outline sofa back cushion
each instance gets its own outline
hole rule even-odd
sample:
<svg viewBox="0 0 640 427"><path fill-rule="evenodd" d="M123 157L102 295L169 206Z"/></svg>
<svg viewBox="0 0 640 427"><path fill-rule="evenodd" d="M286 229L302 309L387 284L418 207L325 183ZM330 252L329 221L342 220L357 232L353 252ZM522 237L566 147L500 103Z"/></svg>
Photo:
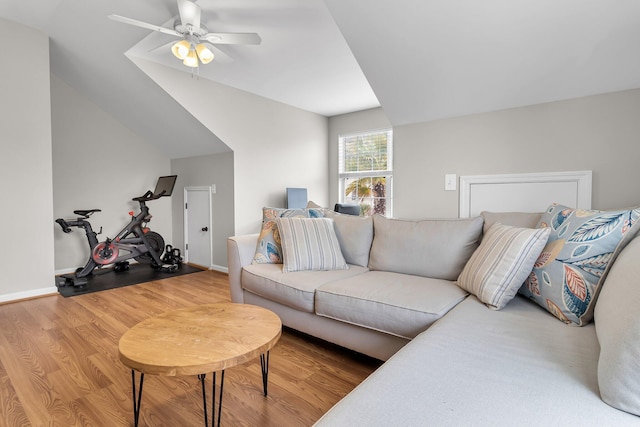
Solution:
<svg viewBox="0 0 640 427"><path fill-rule="evenodd" d="M536 228L537 225L541 217L542 213L516 212L497 212L483 211L480 215L484 218L483 235L486 234L493 224L498 223L505 225L524 228Z"/></svg>
<svg viewBox="0 0 640 427"><path fill-rule="evenodd" d="M324 216L334 220L335 231L345 260L349 264L367 267L369 259L369 255L373 239L373 220L371 216L363 217L336 213L332 211L326 211Z"/></svg>
<svg viewBox="0 0 640 427"><path fill-rule="evenodd" d="M376 214L373 218L374 228L374 235L368 267L372 270L387 271L455 281L478 245L478 240L482 231L483 219L479 217L464 219L437 219L415 220L390 219Z"/></svg>
<svg viewBox="0 0 640 427"><path fill-rule="evenodd" d="M600 356L598 364L598 383L602 399L611 406L636 415L640 415L640 350L640 278L640 237L635 237L620 254L611 269L603 285L594 313L597 336L600 344Z"/></svg>

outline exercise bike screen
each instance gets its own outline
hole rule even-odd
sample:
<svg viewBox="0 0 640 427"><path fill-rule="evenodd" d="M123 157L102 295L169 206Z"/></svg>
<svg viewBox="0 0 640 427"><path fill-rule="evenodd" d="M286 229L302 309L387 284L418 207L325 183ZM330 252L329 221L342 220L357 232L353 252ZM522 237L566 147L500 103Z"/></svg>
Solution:
<svg viewBox="0 0 640 427"><path fill-rule="evenodd" d="M166 192L161 196L171 196L176 182L177 175L172 175L170 176L165 176L159 177L156 187L154 191L154 195L158 195L164 191Z"/></svg>

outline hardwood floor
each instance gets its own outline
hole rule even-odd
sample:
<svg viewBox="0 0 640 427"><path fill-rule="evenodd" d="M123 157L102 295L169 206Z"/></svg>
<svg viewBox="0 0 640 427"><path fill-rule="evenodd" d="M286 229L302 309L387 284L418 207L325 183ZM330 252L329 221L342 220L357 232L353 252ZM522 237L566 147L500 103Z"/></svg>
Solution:
<svg viewBox="0 0 640 427"><path fill-rule="evenodd" d="M37 426L133 426L133 413L131 397L131 371L118 360L118 342L122 334L141 320L176 308L230 300L227 274L205 271L173 278L67 298L58 295L0 305L0 426L14 427ZM227 370L225 375L222 426L309 426L379 366L380 362L285 329L282 338L270 354L269 397L263 397L259 360ZM166 377L146 375L140 417L140 426L201 426L203 412L201 390L197 377ZM208 401L211 393L211 375L207 375Z"/></svg>

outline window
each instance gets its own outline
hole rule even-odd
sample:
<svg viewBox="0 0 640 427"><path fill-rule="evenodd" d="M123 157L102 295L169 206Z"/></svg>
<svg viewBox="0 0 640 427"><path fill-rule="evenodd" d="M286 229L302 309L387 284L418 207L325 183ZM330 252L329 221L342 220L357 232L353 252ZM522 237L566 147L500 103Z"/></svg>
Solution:
<svg viewBox="0 0 640 427"><path fill-rule="evenodd" d="M392 129L362 133L343 135L339 136L339 169L340 203L348 203L359 204L361 215L381 214L387 216L392 216Z"/></svg>

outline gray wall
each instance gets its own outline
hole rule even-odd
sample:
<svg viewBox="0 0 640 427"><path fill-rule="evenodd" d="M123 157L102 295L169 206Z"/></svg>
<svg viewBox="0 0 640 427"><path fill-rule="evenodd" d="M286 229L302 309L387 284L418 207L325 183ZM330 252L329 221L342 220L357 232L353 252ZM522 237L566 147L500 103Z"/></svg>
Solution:
<svg viewBox="0 0 640 427"><path fill-rule="evenodd" d="M56 217L74 218L73 210L98 208L103 211L93 215L90 221L97 232L102 225L103 233L98 239L113 238L130 220L128 212L132 210L138 213L139 205L131 199L153 189L159 176L170 174L170 159L153 146L139 137L57 77L52 76L51 90L53 151L53 179L54 215L46 220L51 225ZM85 263L90 255L84 231L74 228L72 233L65 234L56 224L55 231L55 267L57 272L68 272ZM167 197L147 203L153 218L149 225L152 230L160 233L169 244L171 236L171 200Z"/></svg>
<svg viewBox="0 0 640 427"><path fill-rule="evenodd" d="M640 89L532 106L420 124L403 126L394 129L395 153L395 215L400 217L439 216L449 217L458 215L458 192L444 191L444 173L464 175L584 170L593 170L592 207L598 209L616 208L640 204L640 169L637 164L640 157Z"/></svg>
<svg viewBox="0 0 640 427"><path fill-rule="evenodd" d="M148 75L208 128L234 152L234 220L235 234L257 233L260 229L263 206L284 207L286 187L306 187L310 195L326 201L328 185L327 118L316 114L205 79L193 79L187 73L139 59L131 59Z"/></svg>
<svg viewBox="0 0 640 427"><path fill-rule="evenodd" d="M218 270L226 270L227 262L226 245L227 237L234 235L234 156L232 152L220 154L171 160L172 173L177 174L178 178L173 195L173 245L184 252L184 187L211 186L215 184L217 193L212 194L212 236L213 246L212 251L213 267Z"/></svg>
<svg viewBox="0 0 640 427"><path fill-rule="evenodd" d="M54 292L53 218L53 208L51 178L51 119L49 65L49 41L46 34L0 18L0 41L16 40L15 35L20 34L19 43L3 43L3 51L0 57L0 146L2 151L0 157L0 223L2 230L3 241L0 247L0 302Z"/></svg>
<svg viewBox="0 0 640 427"><path fill-rule="evenodd" d="M592 205L596 210L640 205L640 169L637 162L640 157L640 90L626 91L443 120L395 127L394 132L394 216L409 218L432 217L454 217L458 215L459 191L444 191L444 173L454 173L458 176L512 173L593 170L593 186ZM330 118L330 147L336 147L338 133L382 127L385 121L382 111L377 109ZM337 176L337 155L331 155L331 176ZM336 178L330 185L331 196L337 198L338 186Z"/></svg>

